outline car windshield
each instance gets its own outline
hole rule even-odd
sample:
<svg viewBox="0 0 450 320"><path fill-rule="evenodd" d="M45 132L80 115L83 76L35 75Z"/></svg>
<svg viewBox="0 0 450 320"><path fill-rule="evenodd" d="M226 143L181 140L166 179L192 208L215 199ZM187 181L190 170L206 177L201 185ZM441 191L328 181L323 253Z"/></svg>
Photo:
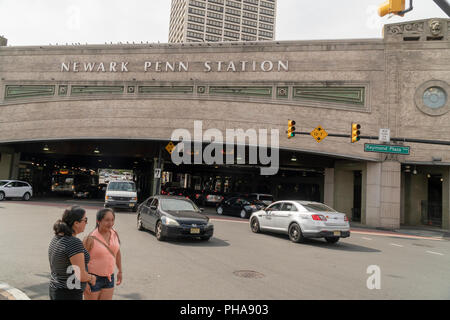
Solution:
<svg viewBox="0 0 450 320"><path fill-rule="evenodd" d="M0 186L3 186L7 184L8 183L10 182L8 181L0 181Z"/></svg>
<svg viewBox="0 0 450 320"><path fill-rule="evenodd" d="M108 186L108 191L119 191L132 192L136 192L136 188L134 183L128 182L111 182Z"/></svg>
<svg viewBox="0 0 450 320"><path fill-rule="evenodd" d="M337 211L323 204L321 204L317 203L317 204L312 203L310 204L303 204L303 207L306 209L311 212L335 212Z"/></svg>
<svg viewBox="0 0 450 320"><path fill-rule="evenodd" d="M162 210L167 211L185 211L200 212L200 210L191 202L185 200L171 199L164 199L162 200L161 201L161 206Z"/></svg>

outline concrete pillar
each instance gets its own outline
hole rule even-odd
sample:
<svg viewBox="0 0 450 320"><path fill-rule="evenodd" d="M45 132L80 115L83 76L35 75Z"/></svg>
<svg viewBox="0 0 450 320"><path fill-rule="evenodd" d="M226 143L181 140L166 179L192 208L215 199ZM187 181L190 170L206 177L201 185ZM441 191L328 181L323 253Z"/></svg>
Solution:
<svg viewBox="0 0 450 320"><path fill-rule="evenodd" d="M10 173L10 179L18 179L19 171L19 167L21 154L19 153L14 153L12 156L11 168Z"/></svg>
<svg viewBox="0 0 450 320"><path fill-rule="evenodd" d="M334 207L338 212L347 213L348 217L352 217L352 213L354 190L354 175L353 171L337 169L337 167L334 172L334 188L335 192L334 197Z"/></svg>
<svg viewBox="0 0 450 320"><path fill-rule="evenodd" d="M158 193L158 182L162 180L160 179L155 179L154 176L155 169L160 168L161 168L161 178L162 176L162 172L164 169L164 162L162 159L160 167L158 164L158 158L154 158L153 165L153 170L151 173L152 185L152 189L151 193L153 197L154 196Z"/></svg>
<svg viewBox="0 0 450 320"><path fill-rule="evenodd" d="M0 180L7 180L11 178L10 175L11 171L12 159L13 155L9 153L3 152L1 153L0 154Z"/></svg>
<svg viewBox="0 0 450 320"><path fill-rule="evenodd" d="M325 171L324 192L324 203L330 207L334 207L334 187L335 169L333 168L326 168Z"/></svg>
<svg viewBox="0 0 450 320"><path fill-rule="evenodd" d="M366 205L366 225L373 227L380 227L390 229L396 229L400 228L400 212L401 166L399 162L387 161L382 163L367 163L367 171L366 190L367 194Z"/></svg>
<svg viewBox="0 0 450 320"><path fill-rule="evenodd" d="M443 191L443 204L442 208L443 220L442 228L445 229L450 230L450 168L447 167L444 171L443 176L443 187L442 185Z"/></svg>

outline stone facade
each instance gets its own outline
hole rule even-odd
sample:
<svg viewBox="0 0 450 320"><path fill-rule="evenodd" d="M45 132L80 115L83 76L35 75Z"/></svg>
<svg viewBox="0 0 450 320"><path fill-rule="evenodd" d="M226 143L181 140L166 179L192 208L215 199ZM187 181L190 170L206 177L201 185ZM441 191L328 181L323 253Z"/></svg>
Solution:
<svg viewBox="0 0 450 320"><path fill-rule="evenodd" d="M289 140L284 135L288 119L296 119L297 131L310 132L320 124L329 133L350 134L351 122L361 123L363 136L377 137L381 128L390 128L392 137L450 141L450 79L449 64L450 48L448 19L431 19L385 26L384 39L326 41L304 41L139 45L0 47L0 142L109 138L169 140L174 129L181 128L193 129L194 120L203 120L204 128L278 129L280 133L280 148L336 157L363 163L364 197L363 216L367 224L392 228L400 225L402 212L409 217L405 201L401 201L400 183L402 179L401 164L434 166L433 159L439 159L440 169L450 165L450 147L441 145L400 143L412 147L409 156L390 156L364 152L363 142L379 143L376 138L351 145L349 139L329 137L320 144L310 137L300 136ZM348 209L351 204L340 187L351 188L350 183L339 180L351 175L339 167L327 172L325 198L339 209ZM437 86L447 91L447 100L436 115L433 109L423 107L423 91L430 87Z"/></svg>

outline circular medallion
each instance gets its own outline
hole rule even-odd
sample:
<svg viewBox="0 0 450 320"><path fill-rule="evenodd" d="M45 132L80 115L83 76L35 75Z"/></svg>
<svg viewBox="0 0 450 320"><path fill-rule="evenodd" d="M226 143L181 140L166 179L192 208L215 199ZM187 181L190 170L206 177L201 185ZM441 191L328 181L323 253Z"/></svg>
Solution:
<svg viewBox="0 0 450 320"><path fill-rule="evenodd" d="M441 108L445 106L447 101L447 95L445 91L442 88L438 87L429 87L424 93L423 98L424 104L428 107L432 109L436 109Z"/></svg>

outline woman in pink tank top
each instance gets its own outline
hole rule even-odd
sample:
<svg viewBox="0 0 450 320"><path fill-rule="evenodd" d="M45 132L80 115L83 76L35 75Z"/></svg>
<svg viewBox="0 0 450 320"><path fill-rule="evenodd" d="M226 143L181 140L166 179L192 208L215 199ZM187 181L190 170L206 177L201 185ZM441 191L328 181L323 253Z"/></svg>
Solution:
<svg viewBox="0 0 450 320"><path fill-rule="evenodd" d="M88 266L89 273L96 275L97 279L95 286L88 285L84 293L84 300L112 300L114 292L114 275L116 265L119 271L117 275L117 285L119 286L122 282L122 271L120 245L120 240L118 234L113 228L115 220L115 212L111 209L102 209L97 212L97 224L96 229L92 232L84 239L83 243L90 256L90 260Z"/></svg>

